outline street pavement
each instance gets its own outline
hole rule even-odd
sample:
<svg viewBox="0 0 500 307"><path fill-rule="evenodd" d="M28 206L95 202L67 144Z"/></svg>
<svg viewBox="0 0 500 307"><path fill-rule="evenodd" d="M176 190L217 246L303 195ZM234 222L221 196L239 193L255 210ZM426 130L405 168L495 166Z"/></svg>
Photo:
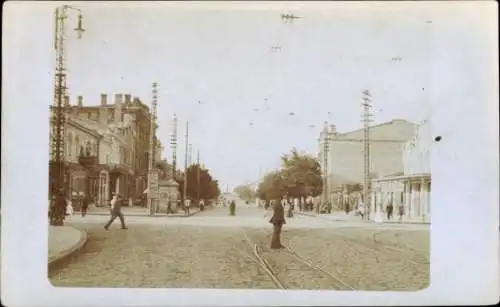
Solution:
<svg viewBox="0 0 500 307"><path fill-rule="evenodd" d="M236 216L229 216L229 207L210 209L188 218L181 218L125 216L129 230L121 230L117 220L108 232L102 228L108 217L96 215L83 218L73 215L66 225L88 231L88 243L79 251L49 272L50 281L56 286L121 287L218 288L272 289L278 287L254 255L253 244L261 246L261 255L274 275L286 288L311 289L339 289L337 282L314 267L319 266L325 271L341 280L353 290L420 290L429 284L429 227L425 225L378 225L356 222L339 222L296 215L288 219L282 234L282 243L292 248L302 259L306 259L313 267L309 266L293 257L289 250L269 250L272 225L268 222L273 212L251 206L239 205L236 209Z"/></svg>

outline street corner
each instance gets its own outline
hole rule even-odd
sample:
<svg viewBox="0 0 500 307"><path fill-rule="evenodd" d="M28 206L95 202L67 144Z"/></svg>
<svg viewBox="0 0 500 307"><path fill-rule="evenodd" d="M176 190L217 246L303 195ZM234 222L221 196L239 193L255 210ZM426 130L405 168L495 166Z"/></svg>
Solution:
<svg viewBox="0 0 500 307"><path fill-rule="evenodd" d="M48 261L49 269L54 266L60 261L64 259L77 251L84 246L87 241L88 236L86 231L82 230L69 226L49 226L48 237Z"/></svg>

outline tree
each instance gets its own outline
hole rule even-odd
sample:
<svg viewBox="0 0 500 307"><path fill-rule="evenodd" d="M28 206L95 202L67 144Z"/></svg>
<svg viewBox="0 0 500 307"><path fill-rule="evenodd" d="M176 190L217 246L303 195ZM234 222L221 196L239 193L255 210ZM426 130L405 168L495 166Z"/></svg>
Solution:
<svg viewBox="0 0 500 307"><path fill-rule="evenodd" d="M234 188L234 192L242 199L246 201L251 201L255 200L256 194L256 193L252 188L250 185L241 185Z"/></svg>
<svg viewBox="0 0 500 307"><path fill-rule="evenodd" d="M190 166L187 170L187 197L191 199L198 199L198 195L200 199L208 199L217 198L220 194L220 190L218 185L218 181L213 179L208 170L200 167L200 166L196 164ZM179 185L179 191L183 196L184 188L184 174L182 174L182 177L178 178L177 181ZM199 171L199 187L198 184L198 169Z"/></svg>
<svg viewBox="0 0 500 307"><path fill-rule="evenodd" d="M323 183L321 167L316 157L304 154L300 154L294 147L290 154L284 155L281 157L282 163L281 170L286 192L290 197L317 196L321 194L323 190Z"/></svg>
<svg viewBox="0 0 500 307"><path fill-rule="evenodd" d="M286 193L286 189L282 174L282 171L278 170L273 172L268 173L259 184L257 191L257 196L261 199L269 200L276 199L281 199Z"/></svg>

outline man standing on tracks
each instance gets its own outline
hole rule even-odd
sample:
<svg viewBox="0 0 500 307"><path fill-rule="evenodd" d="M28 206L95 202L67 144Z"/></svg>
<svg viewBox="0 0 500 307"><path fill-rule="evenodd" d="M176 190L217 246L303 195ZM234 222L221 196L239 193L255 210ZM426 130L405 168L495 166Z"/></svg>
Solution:
<svg viewBox="0 0 500 307"><path fill-rule="evenodd" d="M275 204L273 210L273 215L271 219L270 218L270 223L273 224L273 233L271 241L271 246L269 246L273 249L277 249L284 248L280 241L280 236L283 224L286 224L284 208L280 200L278 200Z"/></svg>

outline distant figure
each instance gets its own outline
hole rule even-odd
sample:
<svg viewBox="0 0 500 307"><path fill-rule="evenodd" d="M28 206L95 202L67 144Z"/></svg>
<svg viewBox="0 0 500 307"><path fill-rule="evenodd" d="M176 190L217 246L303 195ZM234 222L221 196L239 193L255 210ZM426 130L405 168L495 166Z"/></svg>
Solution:
<svg viewBox="0 0 500 307"><path fill-rule="evenodd" d="M392 219L393 213L393 206L392 201L389 201L389 204L388 204L386 209L387 213L387 219L390 220Z"/></svg>
<svg viewBox="0 0 500 307"><path fill-rule="evenodd" d="M293 217L293 213L294 205L292 201L290 199L288 202L288 206L287 217L289 218Z"/></svg>
<svg viewBox="0 0 500 307"><path fill-rule="evenodd" d="M109 230L110 225L111 225L116 218L117 216L120 220L122 230L123 229L127 229L126 225L125 224L124 217L121 211L122 201L121 197L119 194L115 194L112 199L110 203L110 209L111 217L104 227L105 230Z"/></svg>
<svg viewBox="0 0 500 307"><path fill-rule="evenodd" d="M362 203L361 202L358 206L358 212L361 217L362 220L364 220L365 215L364 204Z"/></svg>
<svg viewBox="0 0 500 307"><path fill-rule="evenodd" d="M230 203L230 207L229 208L230 214L231 216L235 216L235 212L236 204L234 200L233 199Z"/></svg>
<svg viewBox="0 0 500 307"><path fill-rule="evenodd" d="M400 204L399 207L399 222L401 223L403 219L404 212L404 208L403 204Z"/></svg>
<svg viewBox="0 0 500 307"><path fill-rule="evenodd" d="M88 196L84 196L82 200L81 212L81 216L84 217L85 217L88 209L90 200L89 200Z"/></svg>
<svg viewBox="0 0 500 307"><path fill-rule="evenodd" d="M186 199L184 202L184 208L185 214L187 217L190 213L190 204L191 200L190 199Z"/></svg>
<svg viewBox="0 0 500 307"><path fill-rule="evenodd" d="M66 215L68 216L72 216L73 214L73 208L71 199L67 199L66 204L67 204L66 207Z"/></svg>
<svg viewBox="0 0 500 307"><path fill-rule="evenodd" d="M283 224L286 224L286 222L284 214L284 210L283 206L279 200L275 203L273 210L273 215L269 222L274 225L273 226L273 233L271 241L271 246L269 246L273 249L278 249L283 248L285 247L281 244L280 237L281 232Z"/></svg>
<svg viewBox="0 0 500 307"><path fill-rule="evenodd" d="M199 203L199 207L200 211L204 211L204 206L205 208L204 201L202 198Z"/></svg>

